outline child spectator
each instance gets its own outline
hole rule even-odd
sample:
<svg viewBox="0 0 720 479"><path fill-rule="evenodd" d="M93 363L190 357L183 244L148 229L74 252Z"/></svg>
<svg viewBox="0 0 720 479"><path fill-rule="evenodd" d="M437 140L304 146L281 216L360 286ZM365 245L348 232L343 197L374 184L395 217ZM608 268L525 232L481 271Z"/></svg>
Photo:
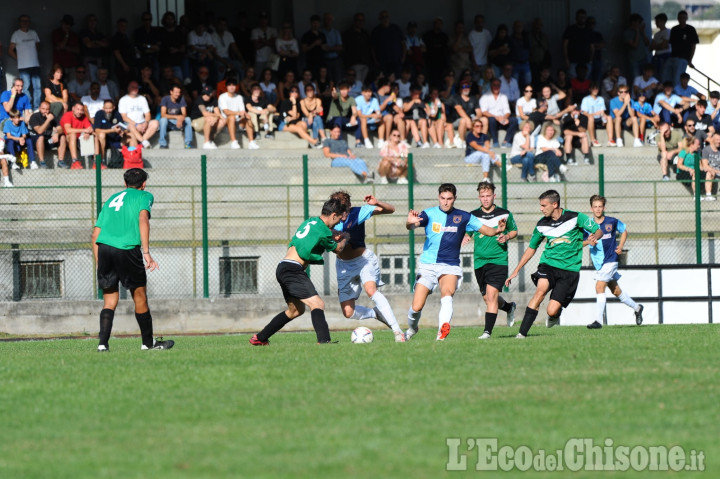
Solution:
<svg viewBox="0 0 720 479"><path fill-rule="evenodd" d="M27 127L20 114L21 113L14 109L9 112L10 121L6 121L3 126L3 131L5 138L5 146L7 153L16 156L24 149L26 150L31 169L38 169L38 165L36 161L32 141L28 138L29 132Z"/></svg>

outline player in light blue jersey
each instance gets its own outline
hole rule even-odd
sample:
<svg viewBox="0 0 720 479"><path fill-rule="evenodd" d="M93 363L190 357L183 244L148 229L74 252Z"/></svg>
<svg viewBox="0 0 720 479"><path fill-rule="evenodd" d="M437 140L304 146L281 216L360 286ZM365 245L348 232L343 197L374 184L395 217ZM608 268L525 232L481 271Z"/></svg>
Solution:
<svg viewBox="0 0 720 479"><path fill-rule="evenodd" d="M590 329L601 329L606 305L605 291L606 287L622 302L634 310L637 325L641 325L643 320L642 313L644 306L635 302L632 298L621 290L618 281L621 276L618 272L618 256L621 252L626 241L628 233L625 224L616 218L604 216L606 197L594 195L590 198L590 203L594 221L598 224L603 235L590 250L593 264L596 270L597 317L595 321L587 326ZM620 238L618 243L616 236L620 232ZM586 240L583 245L590 244Z"/></svg>
<svg viewBox="0 0 720 479"><path fill-rule="evenodd" d="M500 220L496 228L483 224L483 220L465 211L453 208L456 197L456 186L447 182L439 186L439 206L421 211L410 210L405 227L409 230L424 226L426 236L424 247L417 266L412 305L408 313L408 328L405 335L408 340L417 333L422 310L428 297L435 288L440 288L441 306L439 314L437 340L444 340L450 332L450 323L453 313L453 297L462 280L462 270L460 264L460 248L466 232L477 231L487 236L494 236L503 232L505 228L505 220Z"/></svg>

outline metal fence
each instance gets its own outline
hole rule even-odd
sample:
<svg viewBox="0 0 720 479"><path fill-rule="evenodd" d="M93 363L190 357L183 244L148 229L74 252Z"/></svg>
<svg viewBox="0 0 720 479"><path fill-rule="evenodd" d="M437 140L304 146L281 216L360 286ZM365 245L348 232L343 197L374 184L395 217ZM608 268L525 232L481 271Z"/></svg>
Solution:
<svg viewBox="0 0 720 479"><path fill-rule="evenodd" d="M349 190L356 205L369 193L396 206L396 214L371 218L366 226L368 244L380 257L382 277L389 291L406 292L410 289L415 257L422 249L423 233L409 234L404 227L406 213L410 208L423 209L437 205L437 185L450 180L458 186L457 208L469 210L479 207L476 190L481 168L466 166L455 157L417 157L413 160L419 183L359 185L349 172L341 174L323 159L278 155L271 158L199 157L167 167L174 158L154 158L147 189L155 196L151 225L151 245L160 270L149 275L149 288L153 297L178 298L275 296L279 294L274 274L277 262L285 254L288 241L304 218L318 214L325 199L336 189ZM589 213L589 197L597 192L608 197L607 214L619 218L628 225L627 265L649 265L714 263L717 248L714 235L720 224L718 202L700 201L700 194L692 196L686 183L659 181L659 168L646 157L625 155L619 153L595 158L593 164L568 167L567 181L559 183L529 183L519 180L519 170L494 169L498 204L512 210L521 233L510 249L510 267L518 261L540 216L537 197L550 187L559 190L565 208ZM0 203L3 211L0 221L0 301L43 299L90 299L98 297L90 239L94 221L103 202L122 187L122 170L73 171L60 175L38 169L33 187L0 188ZM323 295L336 291L333 254L323 266L312 266L310 274ZM472 251L469 245L462 252L465 280L472 283ZM540 256L540 250L519 279L521 292ZM698 183L698 193L704 193L703 183ZM583 264L590 265L587 253ZM65 184L55 185L60 177Z"/></svg>

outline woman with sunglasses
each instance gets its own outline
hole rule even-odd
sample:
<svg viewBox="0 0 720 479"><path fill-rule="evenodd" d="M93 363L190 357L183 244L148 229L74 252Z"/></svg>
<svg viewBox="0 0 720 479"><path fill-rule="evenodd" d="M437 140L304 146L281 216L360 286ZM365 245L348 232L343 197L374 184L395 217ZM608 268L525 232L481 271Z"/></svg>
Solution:
<svg viewBox="0 0 720 479"><path fill-rule="evenodd" d="M401 141L401 133L396 129L392 129L388 140L380 151L381 160L378 166L378 172L381 184L393 183L404 184L408 184L407 175L407 165L408 147L407 143Z"/></svg>
<svg viewBox="0 0 720 479"><path fill-rule="evenodd" d="M320 140L314 138L308 133L307 124L303 121L301 107L300 108L299 90L297 86L292 86L289 91L289 97L281 102L280 107L280 113L282 120L277 131L289 131L308 141L310 147L320 148L321 144Z"/></svg>

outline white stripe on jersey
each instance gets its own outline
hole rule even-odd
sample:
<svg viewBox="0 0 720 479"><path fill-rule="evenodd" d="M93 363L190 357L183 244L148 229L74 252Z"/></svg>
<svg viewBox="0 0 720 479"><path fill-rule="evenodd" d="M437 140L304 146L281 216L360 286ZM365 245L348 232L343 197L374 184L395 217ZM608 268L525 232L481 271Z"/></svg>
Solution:
<svg viewBox="0 0 720 479"><path fill-rule="evenodd" d="M501 220L506 220L509 218L509 214L502 214L504 215L500 215L487 219L481 217L477 217L481 220L484 225L495 228L498 226L498 222Z"/></svg>
<svg viewBox="0 0 720 479"><path fill-rule="evenodd" d="M537 226L538 231L545 236L550 237L556 238L564 235L574 229L577 225L577 217L568 220L557 226Z"/></svg>

